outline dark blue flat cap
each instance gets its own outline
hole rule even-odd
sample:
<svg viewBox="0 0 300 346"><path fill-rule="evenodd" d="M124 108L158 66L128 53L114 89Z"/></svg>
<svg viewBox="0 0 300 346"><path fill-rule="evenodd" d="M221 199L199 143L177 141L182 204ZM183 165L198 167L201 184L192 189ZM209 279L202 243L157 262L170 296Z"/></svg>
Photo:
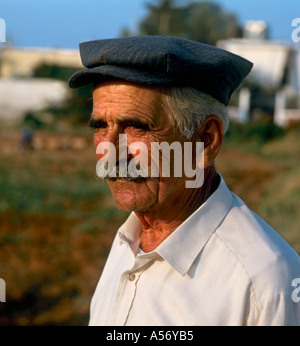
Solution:
<svg viewBox="0 0 300 346"><path fill-rule="evenodd" d="M69 78L69 87L78 88L90 84L97 84L104 81L116 79L149 86L191 86L210 95L227 106L232 93L251 70L253 64L244 58L213 46L181 38L166 36L139 36L122 38L98 40L80 43L80 51L82 62L86 68L76 72Z"/></svg>

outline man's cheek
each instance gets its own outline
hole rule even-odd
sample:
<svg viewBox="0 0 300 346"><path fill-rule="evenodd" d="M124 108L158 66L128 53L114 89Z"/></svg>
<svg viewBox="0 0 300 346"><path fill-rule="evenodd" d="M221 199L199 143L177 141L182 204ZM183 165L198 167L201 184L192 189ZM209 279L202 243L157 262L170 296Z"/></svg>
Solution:
<svg viewBox="0 0 300 346"><path fill-rule="evenodd" d="M93 138L93 142L95 147L95 152L98 159L99 160L104 157L107 153L107 150L100 150L100 144L104 142L104 139L100 137L101 136L95 134Z"/></svg>
<svg viewBox="0 0 300 346"><path fill-rule="evenodd" d="M98 159L99 160L104 158L105 156L106 158L106 160L112 164L116 164L116 150L115 146L112 142L106 141L99 141L96 147L96 155Z"/></svg>

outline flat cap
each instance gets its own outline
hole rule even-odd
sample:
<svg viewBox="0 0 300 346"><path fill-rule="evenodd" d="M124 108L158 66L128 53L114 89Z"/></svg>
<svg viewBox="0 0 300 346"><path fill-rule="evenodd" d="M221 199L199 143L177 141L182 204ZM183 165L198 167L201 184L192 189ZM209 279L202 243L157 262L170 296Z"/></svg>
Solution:
<svg viewBox="0 0 300 346"><path fill-rule="evenodd" d="M176 37L166 36L137 36L131 37L88 41L80 44L80 52L82 63L86 68L76 72L69 78L69 87L78 88L90 84L115 79L151 86L188 86L196 88L210 95L227 106L231 95L250 71L253 64L244 58L219 48L202 43Z"/></svg>

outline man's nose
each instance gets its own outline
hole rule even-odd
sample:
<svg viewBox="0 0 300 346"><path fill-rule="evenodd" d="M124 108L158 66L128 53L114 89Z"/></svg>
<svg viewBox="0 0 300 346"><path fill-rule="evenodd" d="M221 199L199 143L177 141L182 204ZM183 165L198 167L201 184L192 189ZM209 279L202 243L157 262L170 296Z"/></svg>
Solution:
<svg viewBox="0 0 300 346"><path fill-rule="evenodd" d="M111 128L113 129L108 129L107 133L105 137L105 141L110 142L115 145L116 149L119 145L119 136L121 132L120 131L118 128Z"/></svg>

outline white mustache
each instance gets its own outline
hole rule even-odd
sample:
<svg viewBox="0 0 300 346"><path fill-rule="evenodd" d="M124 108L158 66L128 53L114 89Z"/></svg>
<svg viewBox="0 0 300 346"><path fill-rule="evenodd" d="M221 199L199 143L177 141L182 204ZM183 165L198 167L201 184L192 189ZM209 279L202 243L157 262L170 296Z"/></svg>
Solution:
<svg viewBox="0 0 300 346"><path fill-rule="evenodd" d="M122 179L128 181L137 181L142 179L151 177L151 171L146 167L140 165L136 165L133 161L130 161L129 164L125 161L121 161L117 164L110 164L107 162L102 162L98 161L96 168L96 174L99 179L104 181L111 180Z"/></svg>

